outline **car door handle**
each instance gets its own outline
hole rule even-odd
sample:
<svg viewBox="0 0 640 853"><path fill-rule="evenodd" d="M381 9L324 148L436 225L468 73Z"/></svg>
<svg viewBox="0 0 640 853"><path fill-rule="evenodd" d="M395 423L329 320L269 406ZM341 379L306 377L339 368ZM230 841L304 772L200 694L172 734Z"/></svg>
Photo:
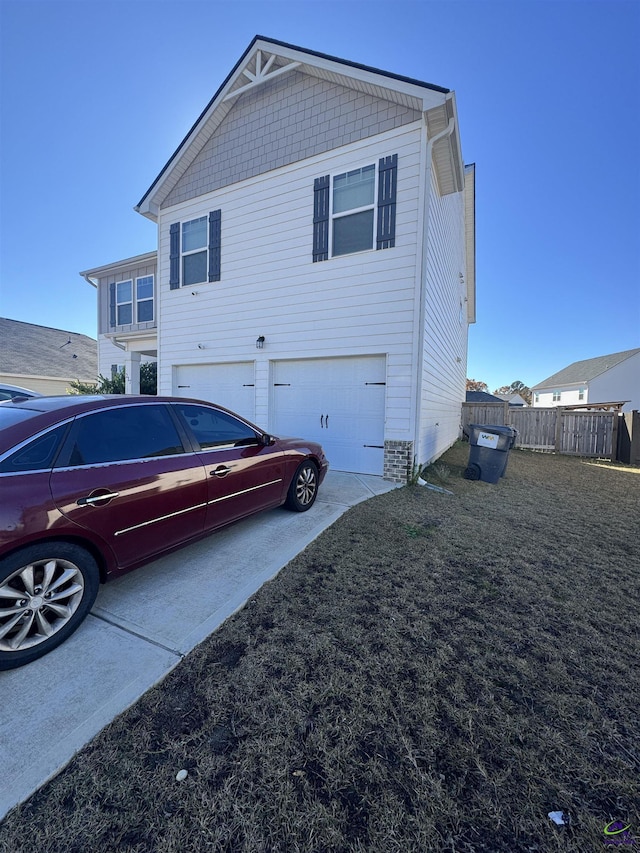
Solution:
<svg viewBox="0 0 640 853"><path fill-rule="evenodd" d="M215 476L221 478L226 477L230 472L233 468L224 465L220 465L215 469L210 472L210 476Z"/></svg>
<svg viewBox="0 0 640 853"><path fill-rule="evenodd" d="M108 492L103 494L84 497L79 498L76 502L77 506L93 505L119 497L119 493Z"/></svg>

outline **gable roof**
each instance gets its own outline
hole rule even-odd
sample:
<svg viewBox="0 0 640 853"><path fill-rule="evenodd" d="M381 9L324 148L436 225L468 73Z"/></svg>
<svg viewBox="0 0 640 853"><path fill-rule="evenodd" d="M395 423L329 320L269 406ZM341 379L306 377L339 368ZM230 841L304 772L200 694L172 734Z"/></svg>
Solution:
<svg viewBox="0 0 640 853"><path fill-rule="evenodd" d="M640 352L640 347L630 350L575 362L532 387L532 390L537 390L565 385L588 382L624 361Z"/></svg>
<svg viewBox="0 0 640 853"><path fill-rule="evenodd" d="M443 192L461 191L465 185L454 93L445 88L257 35L253 40L135 208L137 212L155 221L161 205L243 93L292 70L297 69L306 74L409 107L425 114L428 136L432 138L453 119L455 131L434 144L434 158L442 178Z"/></svg>
<svg viewBox="0 0 640 853"><path fill-rule="evenodd" d="M0 373L9 374L69 379L96 380L98 374L97 341L87 336L77 333L4 318L0 318Z"/></svg>
<svg viewBox="0 0 640 853"><path fill-rule="evenodd" d="M476 391L466 391L465 402L475 402L479 403L483 402L492 403L498 403L505 402L501 398L488 392Z"/></svg>

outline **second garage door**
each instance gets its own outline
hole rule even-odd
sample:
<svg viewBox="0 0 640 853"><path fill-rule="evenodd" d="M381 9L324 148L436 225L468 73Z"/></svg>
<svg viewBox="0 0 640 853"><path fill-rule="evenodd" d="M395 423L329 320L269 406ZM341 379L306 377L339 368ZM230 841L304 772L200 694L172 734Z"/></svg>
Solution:
<svg viewBox="0 0 640 853"><path fill-rule="evenodd" d="M382 475L384 454L384 422L386 375L386 360L384 356L279 361L273 363L272 430L276 435L295 435L318 441L322 444L333 470Z"/></svg>
<svg viewBox="0 0 640 853"><path fill-rule="evenodd" d="M213 402L230 409L253 422L255 413L254 362L239 362L238 363L176 366L174 392L175 396L194 398Z"/></svg>

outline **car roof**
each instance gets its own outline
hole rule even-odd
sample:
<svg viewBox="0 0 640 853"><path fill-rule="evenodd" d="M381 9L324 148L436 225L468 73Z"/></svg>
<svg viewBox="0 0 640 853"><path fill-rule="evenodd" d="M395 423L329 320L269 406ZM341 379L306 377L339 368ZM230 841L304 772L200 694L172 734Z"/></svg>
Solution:
<svg viewBox="0 0 640 853"><path fill-rule="evenodd" d="M7 391L13 393L17 395L25 395L31 397L38 397L42 396L40 393L20 386L15 386L10 384L4 383L0 383L0 391Z"/></svg>
<svg viewBox="0 0 640 853"><path fill-rule="evenodd" d="M231 411L214 403L190 398L162 397L150 395L63 395L25 399L16 402L8 400L0 403L0 454L44 430L55 426L82 413L100 409L140 404L181 403L205 404L224 411Z"/></svg>

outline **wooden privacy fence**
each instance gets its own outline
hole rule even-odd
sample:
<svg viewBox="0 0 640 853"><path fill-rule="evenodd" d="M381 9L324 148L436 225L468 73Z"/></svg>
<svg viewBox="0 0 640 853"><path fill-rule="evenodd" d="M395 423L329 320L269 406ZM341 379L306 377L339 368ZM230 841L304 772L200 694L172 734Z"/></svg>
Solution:
<svg viewBox="0 0 640 853"><path fill-rule="evenodd" d="M465 432L469 424L500 425L512 426L518 431L515 447L591 457L607 458L613 461L617 459L619 408L619 404L611 404L611 409L604 411L584 411L574 408L557 407L549 408L525 407L511 407L506 403L462 403L462 425Z"/></svg>

